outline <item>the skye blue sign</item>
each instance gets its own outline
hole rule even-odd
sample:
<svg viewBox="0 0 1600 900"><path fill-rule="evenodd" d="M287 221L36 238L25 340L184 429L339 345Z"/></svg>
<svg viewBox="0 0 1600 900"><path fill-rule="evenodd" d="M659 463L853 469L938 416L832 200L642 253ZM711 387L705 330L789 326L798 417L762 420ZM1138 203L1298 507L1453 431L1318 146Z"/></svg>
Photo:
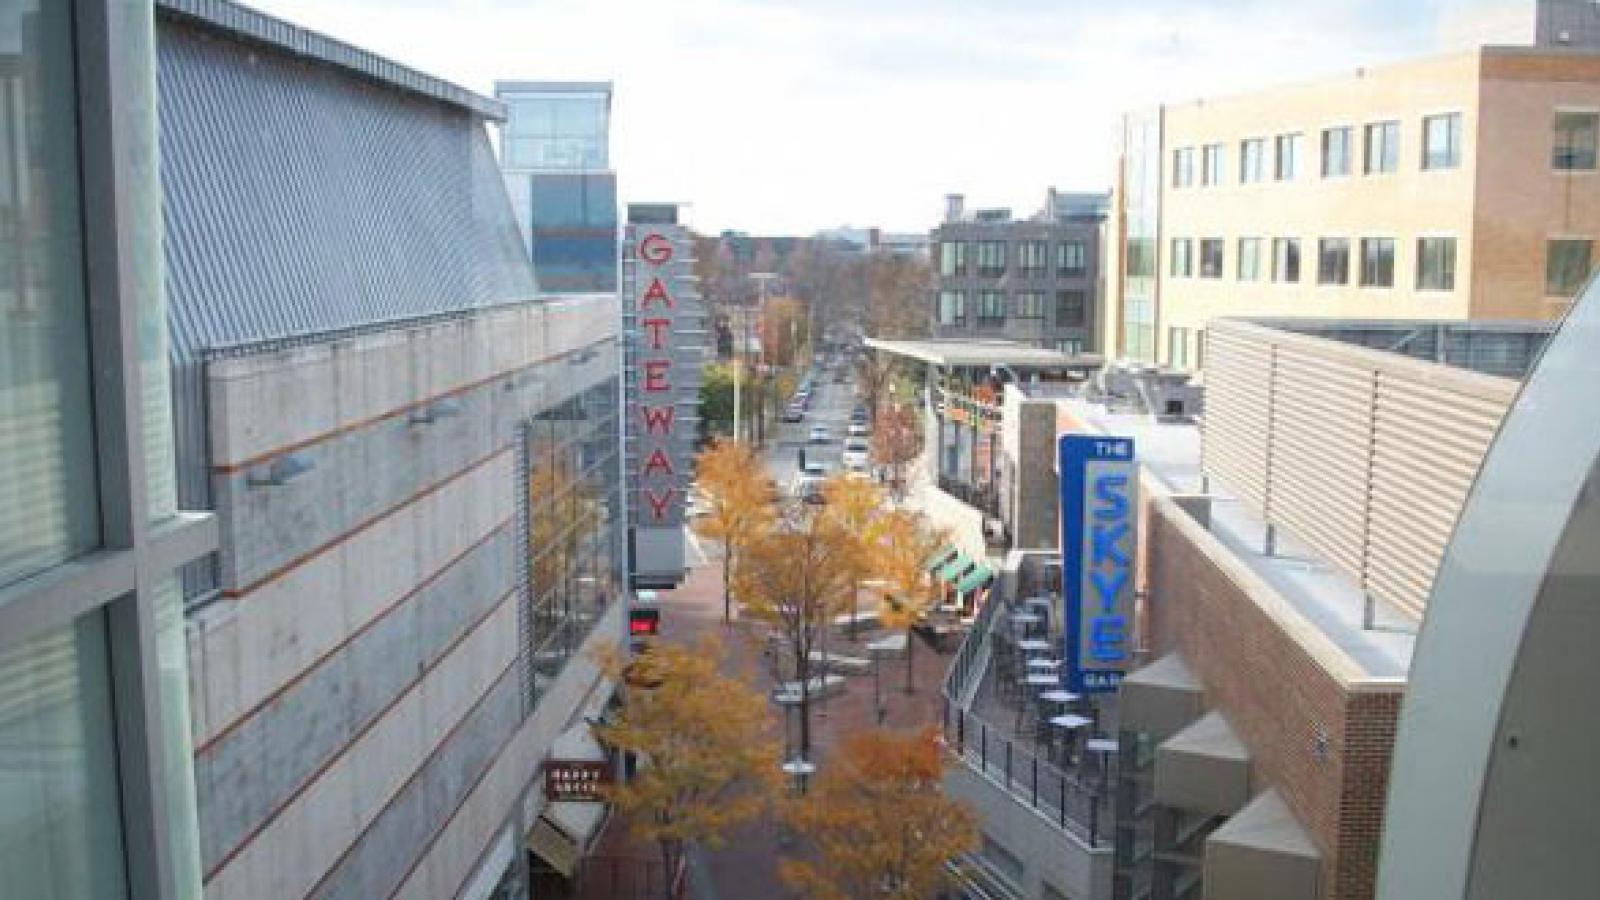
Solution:
<svg viewBox="0 0 1600 900"><path fill-rule="evenodd" d="M1069 689L1083 694L1114 691L1129 665L1133 646L1134 584L1133 566L1137 536L1137 481L1133 439L1074 434L1060 436L1058 446L1062 547L1064 645Z"/></svg>

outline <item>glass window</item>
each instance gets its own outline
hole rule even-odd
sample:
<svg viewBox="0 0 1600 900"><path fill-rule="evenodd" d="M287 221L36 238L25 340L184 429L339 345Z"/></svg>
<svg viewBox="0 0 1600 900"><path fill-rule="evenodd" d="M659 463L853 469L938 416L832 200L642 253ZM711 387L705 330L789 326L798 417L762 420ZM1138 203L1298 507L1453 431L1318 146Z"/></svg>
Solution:
<svg viewBox="0 0 1600 900"><path fill-rule="evenodd" d="M1262 238L1239 238L1238 245L1237 279L1241 281L1254 281L1260 279L1260 261Z"/></svg>
<svg viewBox="0 0 1600 900"><path fill-rule="evenodd" d="M984 290L979 292L978 299L978 317L980 325L995 325L1005 322L1006 298L1005 292L996 290Z"/></svg>
<svg viewBox="0 0 1600 900"><path fill-rule="evenodd" d="M983 277L998 277L1004 274L1006 266L1007 250L1005 241L980 241L977 245L977 258L978 274Z"/></svg>
<svg viewBox="0 0 1600 900"><path fill-rule="evenodd" d="M1548 241L1546 267L1546 295L1558 297L1572 297L1583 285L1591 270L1592 241L1585 239L1558 239Z"/></svg>
<svg viewBox="0 0 1600 900"><path fill-rule="evenodd" d="M604 94L574 94L568 95L512 98L508 100L509 120L506 125L508 162L513 166L537 168L603 168L607 167L608 102Z"/></svg>
<svg viewBox="0 0 1600 900"><path fill-rule="evenodd" d="M1302 143L1302 134L1292 134L1280 135L1275 138L1275 178L1280 181L1293 180L1298 176L1300 152Z"/></svg>
<svg viewBox="0 0 1600 900"><path fill-rule="evenodd" d="M1600 112L1557 112L1554 118L1552 167L1559 170L1596 170L1597 136L1600 136Z"/></svg>
<svg viewBox="0 0 1600 900"><path fill-rule="evenodd" d="M1248 139L1241 142L1240 149L1241 153L1240 162L1240 183L1250 183L1262 181L1265 176L1265 141L1261 139Z"/></svg>
<svg viewBox="0 0 1600 900"><path fill-rule="evenodd" d="M1323 177L1334 177L1345 176L1350 173L1350 157L1351 127L1337 127L1322 130L1322 164L1321 173Z"/></svg>
<svg viewBox="0 0 1600 900"><path fill-rule="evenodd" d="M1225 162L1225 154L1224 145L1220 143L1204 145L1202 152L1202 184L1207 185L1219 185L1223 183L1223 177Z"/></svg>
<svg viewBox="0 0 1600 900"><path fill-rule="evenodd" d="M31 575L96 546L99 533L85 292L82 267L70 5L49 3L34 7L17 26L18 4L8 4L6 102L0 112L0 315L0 585Z"/></svg>
<svg viewBox="0 0 1600 900"><path fill-rule="evenodd" d="M1361 285L1365 287L1392 287L1394 282L1394 240L1389 238L1363 238L1361 242L1361 252L1362 264Z"/></svg>
<svg viewBox="0 0 1600 900"><path fill-rule="evenodd" d="M1018 246L1019 266L1023 277L1043 277L1047 274L1048 242L1036 240L1022 241Z"/></svg>
<svg viewBox="0 0 1600 900"><path fill-rule="evenodd" d="M1369 124L1365 128L1366 141L1365 170L1366 174L1397 172L1399 154L1399 124L1396 120Z"/></svg>
<svg viewBox="0 0 1600 900"><path fill-rule="evenodd" d="M1080 289L1058 291L1056 295L1056 327L1082 327L1085 323L1086 299L1086 292Z"/></svg>
<svg viewBox="0 0 1600 900"><path fill-rule="evenodd" d="M1218 279L1222 277L1224 250L1224 241L1220 238L1200 239L1200 278Z"/></svg>
<svg viewBox="0 0 1600 900"><path fill-rule="evenodd" d="M1276 238L1273 242L1273 278L1274 282L1297 283L1300 279L1300 239L1288 238Z"/></svg>
<svg viewBox="0 0 1600 900"><path fill-rule="evenodd" d="M1417 286L1418 290L1432 290L1449 291L1455 288L1456 238L1435 237L1431 238L1419 238L1417 242L1417 259L1418 263Z"/></svg>
<svg viewBox="0 0 1600 900"><path fill-rule="evenodd" d="M1190 329L1186 327L1169 326L1167 353L1168 359L1168 364L1176 368L1187 368L1189 363Z"/></svg>
<svg viewBox="0 0 1600 900"><path fill-rule="evenodd" d="M0 683L5 689L4 715L0 715L0 875L8 896L70 900L126 896L118 782L104 614L97 611L62 629L0 650Z"/></svg>
<svg viewBox="0 0 1600 900"><path fill-rule="evenodd" d="M1059 352L1071 356L1075 356L1080 355L1083 351L1083 339L1069 338L1067 339L1058 339L1055 343L1055 349Z"/></svg>
<svg viewBox="0 0 1600 900"><path fill-rule="evenodd" d="M1063 241L1057 245L1057 277L1081 277L1085 272L1086 259L1085 244L1081 241Z"/></svg>
<svg viewBox="0 0 1600 900"><path fill-rule="evenodd" d="M939 292L938 309L938 322L942 325L952 325L963 324L966 318L965 301L966 296L964 291L956 290L944 290Z"/></svg>
<svg viewBox="0 0 1600 900"><path fill-rule="evenodd" d="M1170 275L1174 277L1190 277L1192 273L1192 240L1187 238L1172 238L1171 243Z"/></svg>
<svg viewBox="0 0 1600 900"><path fill-rule="evenodd" d="M1349 254L1350 248L1348 238L1323 238L1318 241L1318 283L1324 285L1344 285L1348 283L1350 264Z"/></svg>
<svg viewBox="0 0 1600 900"><path fill-rule="evenodd" d="M1021 291L1016 294L1016 317L1024 319L1043 319L1045 310L1045 294L1041 291Z"/></svg>
<svg viewBox="0 0 1600 900"><path fill-rule="evenodd" d="M1188 187L1193 184L1194 174L1193 168L1194 160L1194 151L1192 147L1176 148L1173 153L1173 186L1179 188Z"/></svg>
<svg viewBox="0 0 1600 900"><path fill-rule="evenodd" d="M1423 118L1423 150L1422 169L1429 170L1457 168L1460 164L1461 142L1461 114L1452 114L1430 116Z"/></svg>
<svg viewBox="0 0 1600 900"><path fill-rule="evenodd" d="M967 243L957 240L947 240L941 242L939 246L940 272L941 276L964 276L967 272Z"/></svg>

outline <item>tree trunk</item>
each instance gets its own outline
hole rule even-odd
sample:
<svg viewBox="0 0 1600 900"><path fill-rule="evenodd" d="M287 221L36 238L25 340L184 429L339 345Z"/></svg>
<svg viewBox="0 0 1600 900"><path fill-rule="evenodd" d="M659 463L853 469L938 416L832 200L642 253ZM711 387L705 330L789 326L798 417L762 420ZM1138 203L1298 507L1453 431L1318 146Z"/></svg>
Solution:
<svg viewBox="0 0 1600 900"><path fill-rule="evenodd" d="M675 900L674 886L676 873L675 856L672 845L674 841L664 839L659 842L663 865L663 900Z"/></svg>
<svg viewBox="0 0 1600 900"><path fill-rule="evenodd" d="M851 640L858 639L858 616L859 584L852 582L851 587L849 632Z"/></svg>
<svg viewBox="0 0 1600 900"><path fill-rule="evenodd" d="M731 569L733 550L732 541L724 540L724 555L722 568L724 601L724 624L731 624Z"/></svg>
<svg viewBox="0 0 1600 900"><path fill-rule="evenodd" d="M810 721L809 662L807 649L796 654L796 670L800 693L799 712L800 721L799 726L798 759L809 762L810 754Z"/></svg>
<svg viewBox="0 0 1600 900"><path fill-rule="evenodd" d="M914 693L913 674L913 658L915 638L913 628L908 625L906 633L907 637L906 656L906 676L904 689L905 693L910 694Z"/></svg>

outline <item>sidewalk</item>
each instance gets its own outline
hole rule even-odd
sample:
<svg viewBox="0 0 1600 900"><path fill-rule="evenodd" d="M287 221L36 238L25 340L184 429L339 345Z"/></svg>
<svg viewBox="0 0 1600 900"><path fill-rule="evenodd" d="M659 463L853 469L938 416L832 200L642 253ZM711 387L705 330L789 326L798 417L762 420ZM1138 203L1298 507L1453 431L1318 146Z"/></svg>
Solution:
<svg viewBox="0 0 1600 900"><path fill-rule="evenodd" d="M720 562L713 560L692 570L689 579L676 590L661 593L664 641L689 644L708 632L720 636L728 653L723 672L739 678L769 698L774 681L762 646L751 635L750 623L735 621L731 627L723 626ZM767 900L787 897L777 877L780 832L773 821L758 821L728 836L725 846L716 850L702 849L690 863L691 896L704 900L740 900L765 891ZM913 656L915 694L904 694L905 659L884 660L881 676L882 699L887 711L884 727L907 731L938 724L942 709L940 689L951 655L940 655L920 641ZM844 694L813 702L813 760L825 768L829 751L846 734L874 727L873 680L871 673L849 676ZM638 846L627 839L625 823L613 822L594 851L595 855L653 858L654 848ZM883 633L863 628L858 641L849 641L842 629L830 634L828 652L867 658L866 642ZM773 736L781 743L783 735L780 710L769 702Z"/></svg>

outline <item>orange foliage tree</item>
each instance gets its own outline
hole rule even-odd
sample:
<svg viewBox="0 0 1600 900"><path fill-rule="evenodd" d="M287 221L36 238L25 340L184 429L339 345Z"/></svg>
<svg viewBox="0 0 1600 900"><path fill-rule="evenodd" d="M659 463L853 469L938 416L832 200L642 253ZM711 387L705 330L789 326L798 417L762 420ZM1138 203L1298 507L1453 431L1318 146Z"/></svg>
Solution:
<svg viewBox="0 0 1600 900"><path fill-rule="evenodd" d="M906 636L906 653L905 690L913 693L913 626L938 599L939 594L926 569L928 560L949 544L947 532L933 528L921 513L899 508L885 516L875 561L877 570L887 584L887 594L880 613L880 620L885 627L903 629Z"/></svg>
<svg viewBox="0 0 1600 900"><path fill-rule="evenodd" d="M776 744L766 735L766 700L742 682L719 674L723 651L715 638L708 637L692 646L658 645L628 663L619 654L601 658L602 666L611 677L626 685L623 703L613 723L596 727L600 738L614 748L637 755L642 764L632 779L612 785L606 795L640 840L657 843L670 886L691 845L719 846L727 829L769 810L779 780Z"/></svg>
<svg viewBox="0 0 1600 900"><path fill-rule="evenodd" d="M810 760L810 723L813 671L826 673L826 667L813 665L812 652L817 651L834 616L842 610L851 587L850 564L856 551L853 536L844 531L833 517L819 513L812 505L792 502L785 520L773 528L760 532L749 542L735 574L735 587L747 612L771 626L783 642L792 660L792 672L797 685L799 720L799 760Z"/></svg>
<svg viewBox="0 0 1600 900"><path fill-rule="evenodd" d="M780 862L780 878L809 896L831 900L870 897L916 900L936 896L950 883L949 863L978 848L979 834L972 810L943 794L942 781L945 760L933 728L909 736L877 730L853 734L823 770L812 793L786 809L788 821L806 840L808 854Z"/></svg>
<svg viewBox="0 0 1600 900"><path fill-rule="evenodd" d="M773 517L768 495L768 480L762 462L748 444L734 440L717 440L698 455L696 465L697 483L708 505L708 513L694 524L695 532L702 537L718 541L723 545L722 574L725 623L731 621L733 574L746 544L757 534L771 525Z"/></svg>
<svg viewBox="0 0 1600 900"><path fill-rule="evenodd" d="M823 514L833 519L845 534L853 537L845 562L849 583L845 606L850 618L850 634L853 639L856 635L858 612L856 603L862 583L873 576L887 518L884 514L885 498L881 489L870 482L842 475L834 475L823 484Z"/></svg>

